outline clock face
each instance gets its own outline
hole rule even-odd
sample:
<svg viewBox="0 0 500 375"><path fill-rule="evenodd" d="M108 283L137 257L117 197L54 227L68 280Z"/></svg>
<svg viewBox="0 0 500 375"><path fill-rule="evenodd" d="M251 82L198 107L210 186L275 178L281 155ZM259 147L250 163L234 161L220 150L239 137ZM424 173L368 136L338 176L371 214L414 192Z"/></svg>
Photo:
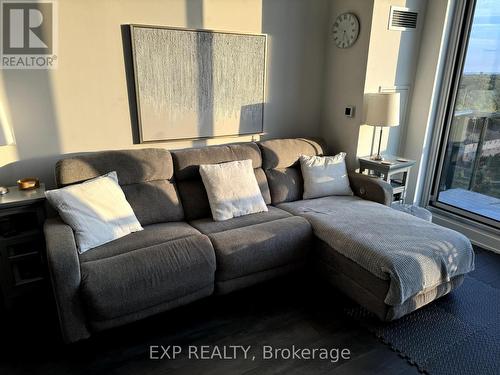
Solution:
<svg viewBox="0 0 500 375"><path fill-rule="evenodd" d="M332 32L335 44L339 48L347 48L353 45L356 41L358 37L359 33L359 23L358 19L355 14L349 13L345 13L338 16L334 23L332 28Z"/></svg>

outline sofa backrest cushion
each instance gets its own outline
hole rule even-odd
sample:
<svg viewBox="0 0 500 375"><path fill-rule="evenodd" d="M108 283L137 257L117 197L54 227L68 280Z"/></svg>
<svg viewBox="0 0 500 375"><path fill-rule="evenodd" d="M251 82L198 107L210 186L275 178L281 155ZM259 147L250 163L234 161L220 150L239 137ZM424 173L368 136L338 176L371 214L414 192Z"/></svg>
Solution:
<svg viewBox="0 0 500 375"><path fill-rule="evenodd" d="M174 173L187 220L193 220L201 218L210 217L211 213L207 194L199 173L199 164L213 164L240 160L251 159L257 181L263 197L266 204L270 204L271 200L266 176L262 168L262 159L259 147L254 143L243 143L239 144L234 144L187 149L172 151L174 166Z"/></svg>
<svg viewBox="0 0 500 375"><path fill-rule="evenodd" d="M263 168L267 177L271 196L271 201L273 205L302 199L303 193L303 180L301 172L299 159L300 155L306 155L310 156L323 155L327 153L326 147L323 141L318 139L295 138L293 139L276 139L264 141L258 143L262 153L263 164Z"/></svg>
<svg viewBox="0 0 500 375"><path fill-rule="evenodd" d="M184 214L182 206L173 177L173 164L170 152L164 149L148 148L150 149L124 150L96 152L71 157L58 161L56 165L56 183L60 187L82 182L113 171L117 171L118 181L137 218L142 225L183 220Z"/></svg>

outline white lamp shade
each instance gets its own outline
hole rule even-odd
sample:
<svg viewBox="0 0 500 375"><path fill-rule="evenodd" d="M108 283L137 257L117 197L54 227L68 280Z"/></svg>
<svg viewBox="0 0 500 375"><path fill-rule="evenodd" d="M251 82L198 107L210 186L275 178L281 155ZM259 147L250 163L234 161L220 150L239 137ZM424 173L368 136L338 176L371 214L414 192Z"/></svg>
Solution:
<svg viewBox="0 0 500 375"><path fill-rule="evenodd" d="M396 93L375 93L365 94L364 101L364 124L373 126L390 127L398 126L400 122L400 93L394 92Z"/></svg>
<svg viewBox="0 0 500 375"><path fill-rule="evenodd" d="M14 144L14 139L12 130L8 122L7 116L4 110L3 109L1 103L0 106L0 146L4 146Z"/></svg>

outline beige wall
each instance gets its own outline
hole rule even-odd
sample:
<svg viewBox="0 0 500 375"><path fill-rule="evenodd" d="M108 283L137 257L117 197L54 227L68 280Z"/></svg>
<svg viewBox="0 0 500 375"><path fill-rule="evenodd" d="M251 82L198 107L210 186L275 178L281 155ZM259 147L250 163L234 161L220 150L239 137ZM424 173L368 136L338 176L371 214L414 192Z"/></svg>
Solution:
<svg viewBox="0 0 500 375"><path fill-rule="evenodd" d="M401 115L402 121L399 127L383 129L382 151L390 154L401 155L405 138L408 111L414 84L414 80L420 46L421 34L427 0L375 0L374 4L365 85L365 93L377 92L381 89L386 90L394 89L399 91L402 97L402 102L407 101L407 112ZM409 8L418 12L417 30L401 32L403 31L388 30L388 22L391 5ZM358 156L365 156L375 152L380 130L376 130L371 126L362 125L360 129L357 152ZM372 145L373 138L375 140L373 150Z"/></svg>
<svg viewBox="0 0 500 375"><path fill-rule="evenodd" d="M325 48L327 52L325 75L325 89L322 134L334 152L343 151L347 153L348 168L353 168L356 164L357 144L363 101L363 97L365 82L373 7L373 0L332 0L331 4L328 27L329 29L338 15L348 11L356 14L360 22L360 34L356 43L348 49L340 49L335 46L329 33ZM356 115L352 118L344 117L344 108L349 105L356 106Z"/></svg>
<svg viewBox="0 0 500 375"><path fill-rule="evenodd" d="M448 0L175 0L59 0L59 68L53 71L0 70L0 111L12 126L16 140L16 145L0 147L0 184L12 184L20 177L34 175L53 186L53 164L62 154L109 149L124 149L144 146L134 144L123 52L121 26L134 23L261 33L268 33L268 68L267 97L265 109L265 137L308 136L323 136L335 151L347 151L349 169L357 168L356 157L371 154L375 134L373 128L362 126L363 93L378 91L379 87L406 86L410 87L409 109L406 130L398 129L385 132L383 149L420 161L411 178L410 197L417 182L417 171L423 176L421 157L432 120L429 115L436 82L436 70ZM361 35L353 47L343 50L336 48L330 36L331 23L341 12L354 12L360 19ZM412 7L420 11L420 31L405 33L386 30L390 4ZM177 148L249 140L253 137L234 137L195 142L187 141L158 143L146 146ZM356 107L355 118L344 117L344 108L350 104Z"/></svg>
<svg viewBox="0 0 500 375"><path fill-rule="evenodd" d="M357 157L368 155L376 151L378 134L372 127L362 125L362 106L364 93L379 91L380 87L387 88L408 88L407 109L402 127L391 129L385 129L381 150L418 161L412 171L408 185L407 202L425 203L420 201L424 187L429 147L432 142L432 131L436 116L436 97L439 93L444 61L443 52L447 43L447 37L452 21L450 16L456 4L454 0L331 0L329 26L339 14L349 11L353 12L360 18L361 33L356 45L346 50L337 49L329 37L326 42L327 60L325 68L325 88L322 133L335 152L344 151L348 153L348 168L353 169L357 168ZM402 6L417 10L419 14L418 30L409 32L392 31L387 29L390 5ZM344 117L344 108L348 105L356 105L356 116L351 118Z"/></svg>
<svg viewBox="0 0 500 375"><path fill-rule="evenodd" d="M452 17L457 1L453 0L440 0L438 1L429 1L427 8L421 48L417 64L418 68L416 74L414 93L412 100L404 149L404 156L418 161L412 170L408 184L407 201L427 205L429 201L421 202L424 186L429 149L433 141L432 136L434 125L438 116L437 109L437 100L441 87L441 80L443 76L445 59L445 49L453 21Z"/></svg>
<svg viewBox="0 0 500 375"><path fill-rule="evenodd" d="M17 178L31 175L38 176L50 186L53 182L53 164L60 154L110 149L123 149L143 146L133 144L132 127L129 107L122 41L121 26L131 23L263 33L269 34L268 82L264 124L265 137L277 137L319 134L323 90L324 46L328 4L326 0L107 0L58 0L59 32L58 68L52 71L0 70L0 102L10 119L16 140L16 145L0 147L0 184L12 184ZM193 142L186 141L152 144L146 146L177 148L252 139L252 137L240 137Z"/></svg>
<svg viewBox="0 0 500 375"><path fill-rule="evenodd" d="M324 119L322 133L336 151L344 151L348 153L348 166L352 169L357 168L356 157L372 154L377 146L378 134L373 127L362 125L363 115L363 97L365 92L378 92L380 87L385 88L407 87L411 96L420 44L420 30L405 32L388 30L388 24L390 5L403 6L417 10L421 21L425 13L426 0L332 0L330 16L330 25L339 14L347 11L355 13L360 20L361 32L358 41L349 49L337 49L329 37L327 44L328 55L326 69L327 85L325 91L324 106ZM396 154L401 151L400 145L404 129L402 128L385 129L381 150ZM354 118L344 117L344 108L349 105L356 105L356 114Z"/></svg>

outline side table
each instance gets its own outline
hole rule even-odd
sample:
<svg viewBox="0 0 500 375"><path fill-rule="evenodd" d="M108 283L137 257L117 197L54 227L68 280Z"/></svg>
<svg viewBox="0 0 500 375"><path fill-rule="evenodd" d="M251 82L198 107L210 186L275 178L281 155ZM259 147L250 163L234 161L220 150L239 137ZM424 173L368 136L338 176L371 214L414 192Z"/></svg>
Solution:
<svg viewBox="0 0 500 375"><path fill-rule="evenodd" d="M15 299L28 293L40 290L46 279L44 263L44 256L45 244L43 232L43 225L45 218L45 189L43 183L38 189L22 191L16 186L10 187L7 194L0 196L0 289L2 293L4 304L7 309L11 308Z"/></svg>
<svg viewBox="0 0 500 375"><path fill-rule="evenodd" d="M393 188L394 200L404 203L408 178L411 167L415 164L416 160L411 160L394 156L385 156L384 161L373 160L369 157L363 157L359 158L360 167L358 172L364 173L381 178L391 184Z"/></svg>

